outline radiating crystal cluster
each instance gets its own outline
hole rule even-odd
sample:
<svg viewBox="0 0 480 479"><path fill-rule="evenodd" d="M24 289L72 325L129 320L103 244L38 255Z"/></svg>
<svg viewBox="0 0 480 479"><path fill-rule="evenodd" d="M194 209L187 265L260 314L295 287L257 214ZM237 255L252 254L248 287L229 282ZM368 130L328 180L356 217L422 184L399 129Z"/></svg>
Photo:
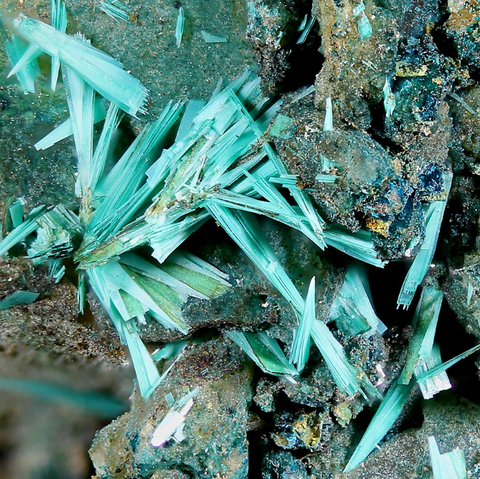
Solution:
<svg viewBox="0 0 480 479"><path fill-rule="evenodd" d="M52 88L56 85L60 65L70 117L35 146L43 150L73 134L78 162L75 192L80 204L76 213L61 205L35 208L24 218L20 199L9 205L11 231L0 243L0 257L22 242L34 264L47 264L55 281L60 281L65 271L64 259L72 257L78 271L78 305L83 312L87 287L98 297L130 352L142 397L147 398L164 379L138 333L138 325L153 321L187 335L190 329L181 311L188 298L213 299L231 288L227 274L181 248L186 239L212 217L218 223L287 301L298 320L288 358L278 341L264 332L227 331L227 335L266 373L284 377L294 383L308 363L311 339L321 353L340 392L347 398L362 396L368 401L382 395L359 366L353 365L338 339L316 313L315 275L304 298L282 266L256 217L264 216L300 231L320 249L332 246L356 259L349 267L342 287L331 308L329 318L345 336L382 334L386 329L373 308L366 273L360 262L383 268L384 262L377 257L370 232L363 230L353 233L324 221L296 177L290 173L268 140L292 124L286 115L277 115L281 103L266 99L260 92L260 79L249 70L226 86L221 81L209 101L169 102L156 121L146 126L111 168L112 152L123 113L134 116L144 111L148 91L119 62L92 46L82 35L66 35L66 10L61 1L52 3L52 26L20 14L13 26L17 34L9 45L10 59L25 91L31 91L37 69L35 61L42 51L52 56ZM426 398L450 386L445 369L478 349L474 348L443 364L434 340L443 294L434 286L424 286L414 321L415 331L408 350L405 368L384 398L346 469L351 471L375 448L399 415L413 385L417 382ZM430 203L426 211L425 238L409 270L397 303L408 308L432 261L446 204L446 197ZM175 404L156 430L151 443L157 448L173 437L181 441L184 418L194 404L194 391ZM360 36L366 40L372 32L363 7L356 12ZM389 81L385 80L385 115L390 115L395 107ZM323 131L334 131L332 104L328 97ZM182 40L184 13L180 6L175 35L179 48ZM328 184L337 181L333 174L319 174L315 180ZM99 138L94 140L94 123L104 121ZM447 193L452 179L446 174ZM110 2L111 7L120 8L119 2ZM303 28L312 28L313 18Z"/></svg>

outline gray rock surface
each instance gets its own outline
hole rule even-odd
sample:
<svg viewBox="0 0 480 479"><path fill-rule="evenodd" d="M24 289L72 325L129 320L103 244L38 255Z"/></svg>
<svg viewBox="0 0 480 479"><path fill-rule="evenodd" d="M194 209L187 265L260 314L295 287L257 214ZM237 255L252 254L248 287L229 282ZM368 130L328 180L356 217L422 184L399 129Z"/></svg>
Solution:
<svg viewBox="0 0 480 479"><path fill-rule="evenodd" d="M147 401L135 393L131 410L113 422L97 434L90 452L99 479L133 479L150 478L154 473L163 478L169 470L180 478L182 472L199 477L220 477L228 479L240 479L246 477L248 472L248 449L247 437L249 413L248 408L252 394L252 367L244 362L243 354L231 343L216 340L189 347L182 359L178 362L165 381ZM199 388L193 407L186 417L183 442L177 443L171 439L164 447L154 448L150 443L153 432L168 411L165 395L171 392L176 400L195 388Z"/></svg>

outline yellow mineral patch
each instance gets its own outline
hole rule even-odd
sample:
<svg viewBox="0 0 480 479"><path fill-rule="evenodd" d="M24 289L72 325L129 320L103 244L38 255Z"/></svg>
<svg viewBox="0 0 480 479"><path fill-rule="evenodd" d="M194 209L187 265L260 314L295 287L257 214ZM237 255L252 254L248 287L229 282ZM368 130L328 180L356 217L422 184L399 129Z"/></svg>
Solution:
<svg viewBox="0 0 480 479"><path fill-rule="evenodd" d="M333 412L338 421L340 425L345 426L351 421L352 417L353 417L352 412L348 404L349 403L339 403L333 410Z"/></svg>
<svg viewBox="0 0 480 479"><path fill-rule="evenodd" d="M293 430L306 447L311 448L315 448L320 441L321 437L321 429L323 421L315 412L308 414L304 414L300 416L298 420L293 424Z"/></svg>
<svg viewBox="0 0 480 479"><path fill-rule="evenodd" d="M396 63L396 73L395 73L397 77L419 77L426 76L428 69L427 65L416 65L401 61Z"/></svg>
<svg viewBox="0 0 480 479"><path fill-rule="evenodd" d="M384 221L379 219L373 218L367 218L366 221L366 225L368 229L385 237L387 237L389 232L389 227L391 223L391 221Z"/></svg>

